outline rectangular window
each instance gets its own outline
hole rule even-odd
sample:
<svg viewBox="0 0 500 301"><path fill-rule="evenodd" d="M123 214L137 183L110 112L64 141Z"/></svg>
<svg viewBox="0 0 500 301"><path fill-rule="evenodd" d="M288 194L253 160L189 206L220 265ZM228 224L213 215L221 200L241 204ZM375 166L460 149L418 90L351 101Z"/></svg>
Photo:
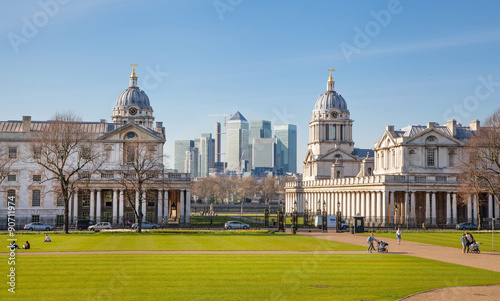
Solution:
<svg viewBox="0 0 500 301"><path fill-rule="evenodd" d="M104 212L104 215L103 220L109 222L113 221L112 220L112 212Z"/></svg>
<svg viewBox="0 0 500 301"><path fill-rule="evenodd" d="M33 175L32 178L33 182L41 182L41 175Z"/></svg>
<svg viewBox="0 0 500 301"><path fill-rule="evenodd" d="M91 151L89 147L83 147L81 151L81 158L87 160L89 160L91 157Z"/></svg>
<svg viewBox="0 0 500 301"><path fill-rule="evenodd" d="M32 193L32 207L39 207L40 205L40 194L41 196L40 190L33 190Z"/></svg>
<svg viewBox="0 0 500 301"><path fill-rule="evenodd" d="M113 179L114 177L114 173L108 172L105 172L101 173L101 178L104 179Z"/></svg>
<svg viewBox="0 0 500 301"><path fill-rule="evenodd" d="M107 207L112 207L113 193L113 192L109 190L105 190L104 192L103 190L103 196L104 206Z"/></svg>
<svg viewBox="0 0 500 301"><path fill-rule="evenodd" d="M329 135L330 137L329 133L330 125L327 124L325 127L325 133L327 142L329 139Z"/></svg>
<svg viewBox="0 0 500 301"><path fill-rule="evenodd" d="M132 221L133 221L135 217L133 212L126 212L125 215L125 220Z"/></svg>
<svg viewBox="0 0 500 301"><path fill-rule="evenodd" d="M32 223L35 222L40 222L40 216L38 215L32 215L31 223L32 221Z"/></svg>
<svg viewBox="0 0 500 301"><path fill-rule="evenodd" d="M155 215L154 212L147 212L146 216L146 220L149 222L153 223L157 221L153 220L155 219Z"/></svg>
<svg viewBox="0 0 500 301"><path fill-rule="evenodd" d="M82 212L81 215L82 219L87 220L88 220L90 215L89 216L89 212Z"/></svg>
<svg viewBox="0 0 500 301"><path fill-rule="evenodd" d="M79 199L81 199L82 205L84 207L90 207L90 193L87 191L83 191L79 193Z"/></svg>
<svg viewBox="0 0 500 301"><path fill-rule="evenodd" d="M337 140L336 131L336 129L337 125L333 125L333 134L332 132L333 136L333 140Z"/></svg>
<svg viewBox="0 0 500 301"><path fill-rule="evenodd" d="M60 206L64 206L64 199L62 193L57 193L57 206L62 207Z"/></svg>
<svg viewBox="0 0 500 301"><path fill-rule="evenodd" d="M9 158L13 159L17 158L17 147L9 147Z"/></svg>
<svg viewBox="0 0 500 301"><path fill-rule="evenodd" d="M126 146L126 163L133 163L135 160L136 152L136 148L133 146Z"/></svg>
<svg viewBox="0 0 500 301"><path fill-rule="evenodd" d="M10 174L12 175L8 175L7 180L11 182L15 181L17 180L17 176L14 174Z"/></svg>
<svg viewBox="0 0 500 301"><path fill-rule="evenodd" d="M427 167L435 167L435 149L426 149L426 159Z"/></svg>
<svg viewBox="0 0 500 301"><path fill-rule="evenodd" d="M64 224L64 215L56 215L56 227L62 227Z"/></svg>
<svg viewBox="0 0 500 301"><path fill-rule="evenodd" d="M37 147L33 149L33 157L34 159L38 159L41 158L41 153L42 149L39 147Z"/></svg>

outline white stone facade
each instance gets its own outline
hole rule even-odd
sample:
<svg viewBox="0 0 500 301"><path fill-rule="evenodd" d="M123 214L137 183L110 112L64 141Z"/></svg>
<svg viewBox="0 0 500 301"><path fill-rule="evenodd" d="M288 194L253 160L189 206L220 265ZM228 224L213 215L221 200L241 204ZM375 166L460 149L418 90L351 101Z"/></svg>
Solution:
<svg viewBox="0 0 500 301"><path fill-rule="evenodd" d="M70 202L69 207L70 226L80 219L112 222L114 226L123 226L126 221L134 222L132 209L124 198L124 189L119 179L124 164L128 164L126 152L127 143L137 141L146 142L159 157L163 155L163 146L165 142L165 129L160 121L152 128L152 109L143 115L138 111L132 110L135 119L121 119L120 114L133 108L137 108L137 104L131 103L127 104L120 94L120 111L115 108L114 123L98 122L83 122L86 131L92 133L99 149L105 155L105 161L99 170L91 176L90 180L82 183ZM0 147L9 150L12 162L10 175L1 183L0 198L0 225L6 226L8 196L15 196L15 215L18 227L33 221L40 221L53 226L62 226L64 210L64 204L58 196L58 182L45 180L51 175L32 160L26 160L32 156L31 137L37 132L45 129L48 121L32 121L30 116L25 116L22 121L0 121ZM145 220L164 225L168 224L185 225L189 224L190 202L190 174L166 173L161 167L148 195L142 209Z"/></svg>
<svg viewBox="0 0 500 301"><path fill-rule="evenodd" d="M457 181L459 163L462 158L465 144L480 129L479 121L472 121L469 126L462 126L454 120L449 121L443 126L431 122L424 126L409 126L400 130L394 130L394 126L388 126L373 149L374 157L367 156L363 158L353 155L352 122L349 118L349 113L336 107L323 107L323 112L318 112L318 103L321 97L316 102L312 120L309 124L310 132L309 149L304 162L304 176L302 180L286 183L286 212L291 213L295 208L300 213L306 212L310 215L325 207L330 216L340 211L344 219L352 221L352 217L357 215L364 216L367 226L388 226L400 224L408 224L412 226L428 226L447 225L452 228L456 223L466 221L478 222L478 217L500 217L499 204L494 201L492 195L480 194L478 199L474 195L460 202L458 194L459 183ZM331 134L332 125L337 125L337 138L340 124L345 132L339 142L333 140Z"/></svg>

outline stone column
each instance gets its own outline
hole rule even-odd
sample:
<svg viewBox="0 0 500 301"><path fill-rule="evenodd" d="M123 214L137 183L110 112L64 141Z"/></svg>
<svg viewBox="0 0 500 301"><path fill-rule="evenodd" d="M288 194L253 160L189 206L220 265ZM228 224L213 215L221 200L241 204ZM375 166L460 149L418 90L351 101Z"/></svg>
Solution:
<svg viewBox="0 0 500 301"><path fill-rule="evenodd" d="M90 210L89 219L91 220L95 220L95 201L94 194L95 190L91 189L93 190L90 190Z"/></svg>
<svg viewBox="0 0 500 301"><path fill-rule="evenodd" d="M384 226L388 221L388 215L390 203L390 192L388 191L384 191L382 192L381 193L381 204L382 222Z"/></svg>
<svg viewBox="0 0 500 301"><path fill-rule="evenodd" d="M162 189L158 189L158 193L157 208L157 223L161 225L162 225L162 219L163 213L162 215L163 205L162 203L163 199L163 191Z"/></svg>
<svg viewBox="0 0 500 301"><path fill-rule="evenodd" d="M428 225L431 221L430 210L431 210L430 199L430 193L428 192L426 192L426 222Z"/></svg>
<svg viewBox="0 0 500 301"><path fill-rule="evenodd" d="M118 221L117 219L118 224L123 223L124 217L124 190L120 190L119 193L118 211Z"/></svg>
<svg viewBox="0 0 500 301"><path fill-rule="evenodd" d="M100 222L101 220L101 204L102 206L101 199L101 190L99 189L97 189L96 195L97 193L96 200L96 222Z"/></svg>
<svg viewBox="0 0 500 301"><path fill-rule="evenodd" d="M457 206L456 197L456 193L453 193L452 196L452 209L453 223L456 224L458 220L457 219Z"/></svg>
<svg viewBox="0 0 500 301"><path fill-rule="evenodd" d="M360 212L361 216L367 217L366 210L365 193L363 192L358 192L359 196Z"/></svg>
<svg viewBox="0 0 500 301"><path fill-rule="evenodd" d="M147 203L146 194L144 191L141 198L142 209L143 217L143 221L145 221L147 216Z"/></svg>
<svg viewBox="0 0 500 301"><path fill-rule="evenodd" d="M184 224L185 218L184 214L185 210L185 190L181 190L180 193L180 209L179 207L180 217L179 215L180 223L183 224Z"/></svg>
<svg viewBox="0 0 500 301"><path fill-rule="evenodd" d="M432 192L432 224L435 225L436 225L437 212L436 211L436 193L434 192Z"/></svg>
<svg viewBox="0 0 500 301"><path fill-rule="evenodd" d="M395 212L394 200L394 196L395 192L391 191L389 192L390 206L390 223L393 224L394 224Z"/></svg>
<svg viewBox="0 0 500 301"><path fill-rule="evenodd" d="M135 202L134 206L137 213L139 210L139 192L136 191L135 196ZM141 213L144 214L144 212ZM144 221L144 219L141 220ZM141 209L142 211L142 208Z"/></svg>
<svg viewBox="0 0 500 301"><path fill-rule="evenodd" d="M190 223L190 210L191 206L190 197L190 189L187 189L186 192L186 217L185 222L188 226Z"/></svg>
<svg viewBox="0 0 500 301"><path fill-rule="evenodd" d="M478 214L477 216L478 207L477 205L478 205L477 195L475 194L473 198L473 223L479 224L478 223L477 218Z"/></svg>
<svg viewBox="0 0 500 301"><path fill-rule="evenodd" d="M470 222L472 221L472 208L471 195L468 195L467 204L467 221Z"/></svg>
<svg viewBox="0 0 500 301"><path fill-rule="evenodd" d="M118 223L118 191L119 190L115 189L113 191L113 199L112 204L113 208L112 215L113 215L112 220L113 225L117 225Z"/></svg>
<svg viewBox="0 0 500 301"><path fill-rule="evenodd" d="M490 194L488 194L488 216L489 218L493 218L494 217L493 212L494 207L493 209L492 195Z"/></svg>
<svg viewBox="0 0 500 301"><path fill-rule="evenodd" d="M410 209L410 200L409 191L406 191L405 194L404 212L404 219L406 223L409 223L410 221L409 217Z"/></svg>
<svg viewBox="0 0 500 301"><path fill-rule="evenodd" d="M166 225L167 223L168 225L169 209L169 199L168 190L167 188L164 192L163 207L163 217Z"/></svg>
<svg viewBox="0 0 500 301"><path fill-rule="evenodd" d="M410 217L413 223L415 223L416 211L416 191L411 191L411 210Z"/></svg>
<svg viewBox="0 0 500 301"><path fill-rule="evenodd" d="M74 210L73 214L75 222L78 220L78 189L76 189L74 194L73 201L73 210Z"/></svg>
<svg viewBox="0 0 500 301"><path fill-rule="evenodd" d="M446 216L447 214L446 224L450 224L452 222L451 219L451 197L450 192L447 192L446 198L447 196L446 203Z"/></svg>
<svg viewBox="0 0 500 301"><path fill-rule="evenodd" d="M377 216L377 193L373 191L369 194L371 194L370 201L371 199L371 206L370 204L371 210L372 221L376 223L378 221Z"/></svg>

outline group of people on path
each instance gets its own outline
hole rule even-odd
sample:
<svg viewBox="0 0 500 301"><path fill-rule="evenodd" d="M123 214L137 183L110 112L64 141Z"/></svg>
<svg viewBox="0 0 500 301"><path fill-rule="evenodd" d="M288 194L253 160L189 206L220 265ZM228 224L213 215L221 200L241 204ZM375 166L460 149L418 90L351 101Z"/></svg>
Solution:
<svg viewBox="0 0 500 301"><path fill-rule="evenodd" d="M474 238L470 232L468 232L463 234L460 240L461 240L462 244L462 253L469 253L470 251L470 246L476 243L475 239Z"/></svg>

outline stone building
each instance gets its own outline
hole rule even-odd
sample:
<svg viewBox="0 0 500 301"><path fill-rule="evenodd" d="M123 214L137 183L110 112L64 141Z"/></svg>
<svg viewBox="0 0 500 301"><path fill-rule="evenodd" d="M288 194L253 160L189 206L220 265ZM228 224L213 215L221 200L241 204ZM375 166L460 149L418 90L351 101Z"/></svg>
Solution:
<svg viewBox="0 0 500 301"><path fill-rule="evenodd" d="M473 121L467 126L462 126L452 119L443 125L431 122L426 125L412 125L396 131L394 126L388 126L371 151L358 150L353 147L352 132L352 122L344 98L334 90L334 83L330 75L327 86L327 92L319 97L312 112L312 119L309 123L310 133L307 153L304 162L304 172L303 179L286 183L286 211L289 213L296 209L301 213L307 212L314 215L319 210L326 209L331 216L340 210L343 217L348 220L357 215L364 216L366 224L375 226L399 224L422 225L448 225L452 228L457 222L470 221L478 222L478 217L496 217L500 215L498 202L494 201L492 195L483 194L469 196L466 200L460 200L458 194L459 184L457 180L459 163L462 158L465 144L481 128L478 120ZM368 155L361 158L363 152Z"/></svg>
<svg viewBox="0 0 500 301"><path fill-rule="evenodd" d="M113 110L112 123L108 123L103 120L99 122L82 122L82 127L94 137L99 149L105 155L105 160L100 169L79 187L69 205L70 226L80 219L112 222L114 226L122 226L127 221L135 222L131 203L124 198L124 188L120 180L120 173L128 162L127 150L132 143L143 142L150 146L150 150L159 156L163 156L163 147L166 140L165 129L161 121L153 124L154 118L148 95L137 86L137 77L133 69L130 79L129 87L120 94ZM37 132L46 130L49 121L32 121L30 116L24 116L22 121L0 121L0 146L8 150L8 155L12 162L9 176L1 183L0 222L3 227L7 223L3 220L7 215L7 199L15 198L15 214L18 227L25 223L38 221L60 227L63 223L63 209L64 203L57 192L58 187L56 182L46 180L50 174L36 163L25 160L26 156L31 156L31 139ZM167 173L162 166L154 171L157 175L150 183L149 190L142 205L145 220L164 225L168 224L181 225L189 225L190 201L190 175L181 173ZM134 206L138 207L138 194Z"/></svg>

